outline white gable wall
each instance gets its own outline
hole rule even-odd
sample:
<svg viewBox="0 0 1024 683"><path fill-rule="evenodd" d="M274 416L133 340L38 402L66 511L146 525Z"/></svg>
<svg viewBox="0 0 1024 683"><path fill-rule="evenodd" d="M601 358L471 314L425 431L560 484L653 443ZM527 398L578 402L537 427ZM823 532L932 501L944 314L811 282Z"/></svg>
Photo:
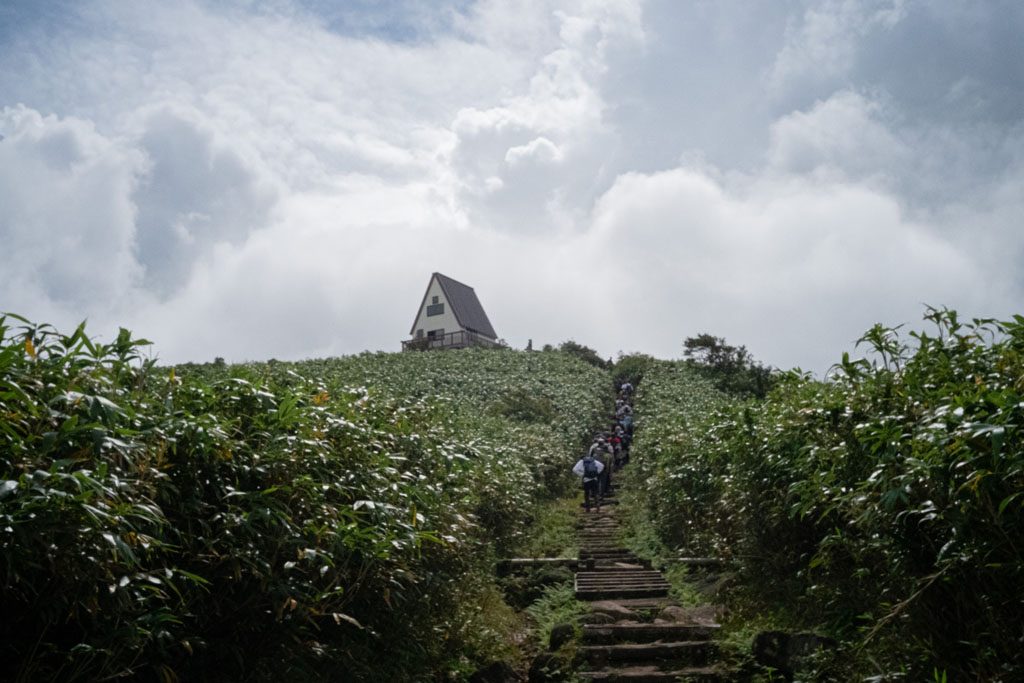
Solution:
<svg viewBox="0 0 1024 683"><path fill-rule="evenodd" d="M432 277L422 308L419 312L413 332L413 338L417 337L417 331L422 329L424 338L432 330L443 328L446 334L463 329L458 323L449 303L436 277ZM431 306L434 296L438 296L438 302L444 304L444 313L439 315L427 316L427 307Z"/></svg>

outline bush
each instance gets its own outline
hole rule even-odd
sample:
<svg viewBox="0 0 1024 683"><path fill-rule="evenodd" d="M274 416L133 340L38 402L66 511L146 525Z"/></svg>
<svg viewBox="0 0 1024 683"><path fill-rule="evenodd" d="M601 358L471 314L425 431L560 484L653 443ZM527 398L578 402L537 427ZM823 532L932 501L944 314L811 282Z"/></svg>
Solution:
<svg viewBox="0 0 1024 683"><path fill-rule="evenodd" d="M648 355L639 353L625 354L620 354L612 369L613 382L617 386L629 381L636 388L642 380L647 369L655 362L654 358Z"/></svg>
<svg viewBox="0 0 1024 683"><path fill-rule="evenodd" d="M596 350L573 341L569 340L564 342L559 346L558 350L563 353L570 355L598 368L603 369L608 369L610 364L600 357Z"/></svg>
<svg viewBox="0 0 1024 683"><path fill-rule="evenodd" d="M724 338L715 337L706 333L684 340L684 355L692 365L714 380L720 390L744 397L754 397L763 398L771 388L774 382L774 376L770 368L756 361L744 346L736 347L727 344Z"/></svg>
<svg viewBox="0 0 1024 683"><path fill-rule="evenodd" d="M674 419L668 406L646 400L667 396L659 382L685 380L685 376L647 375L640 410L652 422L661 414L677 423L677 435L640 433L636 450L651 459L652 506L664 537L705 550L731 553L743 561L745 581L760 601L786 605L809 626L825 626L846 641L862 674L908 674L911 681L931 676L935 666L957 680L1014 680L1024 674L1024 662L1019 645L1020 584L1024 576L1024 379L1024 319L961 321L953 310L930 310L926 317L937 331L912 333L910 345L893 329L876 326L861 339L871 356L860 360L844 356L827 383L795 372L784 376L765 401L745 403L713 413Z"/></svg>
<svg viewBox="0 0 1024 683"><path fill-rule="evenodd" d="M535 506L565 479L563 444L576 440L600 409L608 377L573 360L507 352L367 355L339 361L157 367L125 329L111 345L93 342L80 326L70 337L10 315L0 319L0 577L0 651L10 676L21 680L179 679L270 680L419 680L477 665L504 654L512 622L499 608L481 610L498 595L491 573L493 556L520 541ZM530 385L559 408L556 419L525 424L487 411L494 385ZM383 643L402 643L387 659L378 657ZM375 373L372 391L351 378Z"/></svg>
<svg viewBox="0 0 1024 683"><path fill-rule="evenodd" d="M523 388L516 388L508 391L501 395L492 406L492 411L496 414L518 422L528 423L548 423L554 420L556 414L554 405L549 397L542 395L536 395Z"/></svg>

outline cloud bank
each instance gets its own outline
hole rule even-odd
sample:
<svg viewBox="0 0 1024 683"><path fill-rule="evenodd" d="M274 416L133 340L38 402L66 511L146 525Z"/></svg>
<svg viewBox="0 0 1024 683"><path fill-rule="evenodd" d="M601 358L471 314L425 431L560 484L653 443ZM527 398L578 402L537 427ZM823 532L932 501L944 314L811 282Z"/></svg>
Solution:
<svg viewBox="0 0 1024 683"><path fill-rule="evenodd" d="M824 371L871 323L917 322L926 304L960 307L966 314L1008 316L1024 301L1019 221L1024 201L1024 60L1017 59L1024 14L1017 4L886 0L772 4L578 1L470 2L329 5L315 2L162 3L92 0L42 12L29 3L8 6L0 51L0 308L66 326L88 317L92 331L109 334L121 324L155 340L162 360L301 358L399 347L431 271L441 271L475 287L499 333L516 346L576 339L608 355L633 349L678 358L683 338L707 331L741 343L770 364Z"/></svg>

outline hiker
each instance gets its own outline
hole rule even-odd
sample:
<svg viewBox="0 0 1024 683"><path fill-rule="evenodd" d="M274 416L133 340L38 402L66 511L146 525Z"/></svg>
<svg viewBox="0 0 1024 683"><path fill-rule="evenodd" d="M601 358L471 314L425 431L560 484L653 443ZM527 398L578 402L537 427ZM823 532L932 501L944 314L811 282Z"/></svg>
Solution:
<svg viewBox="0 0 1024 683"><path fill-rule="evenodd" d="M631 413L627 413L621 417L619 421L625 432L631 440L633 435L633 418Z"/></svg>
<svg viewBox="0 0 1024 683"><path fill-rule="evenodd" d="M627 464L629 460L629 456L632 438L624 429L620 423L615 428L616 437L620 439L622 451L622 465Z"/></svg>
<svg viewBox="0 0 1024 683"><path fill-rule="evenodd" d="M616 470L620 469L622 465L623 452L622 451L622 440L614 427L608 438L608 441L612 447L614 456L614 465Z"/></svg>
<svg viewBox="0 0 1024 683"><path fill-rule="evenodd" d="M599 495L603 498L611 493L612 485L611 478L614 465L614 450L610 443L603 437L599 439L599 449L596 457L604 466L599 477Z"/></svg>
<svg viewBox="0 0 1024 683"><path fill-rule="evenodd" d="M573 473L581 477L584 494L584 507L589 513L592 501L596 506L596 510L600 513L599 481L600 475L604 467L603 463L596 457L593 448L573 466Z"/></svg>

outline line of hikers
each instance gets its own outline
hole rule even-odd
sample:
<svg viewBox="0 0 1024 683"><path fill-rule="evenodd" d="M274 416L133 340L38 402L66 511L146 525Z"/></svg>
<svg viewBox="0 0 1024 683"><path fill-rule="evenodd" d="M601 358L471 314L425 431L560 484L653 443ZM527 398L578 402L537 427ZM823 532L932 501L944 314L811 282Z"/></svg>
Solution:
<svg viewBox="0 0 1024 683"><path fill-rule="evenodd" d="M584 507L588 513L594 505L598 513L604 498L613 492L612 481L612 474L628 463L633 436L633 416L632 401L634 386L628 381L622 383L618 388L615 412L609 430L597 434L587 452L573 467L573 472L581 478L584 495Z"/></svg>

